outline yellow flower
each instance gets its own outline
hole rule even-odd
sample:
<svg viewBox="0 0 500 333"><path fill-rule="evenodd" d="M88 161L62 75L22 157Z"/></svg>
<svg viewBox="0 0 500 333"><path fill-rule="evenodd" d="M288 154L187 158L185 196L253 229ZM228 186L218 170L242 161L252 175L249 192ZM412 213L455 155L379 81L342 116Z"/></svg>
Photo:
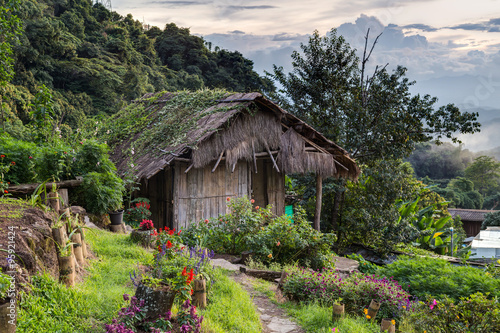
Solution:
<svg viewBox="0 0 500 333"><path fill-rule="evenodd" d="M272 258L272 254L269 254L268 257L271 258Z"/></svg>
<svg viewBox="0 0 500 333"><path fill-rule="evenodd" d="M394 325L395 325L395 320L391 320L391 324Z"/></svg>
<svg viewBox="0 0 500 333"><path fill-rule="evenodd" d="M406 309L406 306L403 306L403 309Z"/></svg>
<svg viewBox="0 0 500 333"><path fill-rule="evenodd" d="M368 319L371 319L371 316L370 315L366 315L367 320Z"/></svg>
<svg viewBox="0 0 500 333"><path fill-rule="evenodd" d="M459 319L460 319L458 315L456 316L458 320Z"/></svg>
<svg viewBox="0 0 500 333"><path fill-rule="evenodd" d="M365 307L364 312L365 316L368 312L368 311Z"/></svg>

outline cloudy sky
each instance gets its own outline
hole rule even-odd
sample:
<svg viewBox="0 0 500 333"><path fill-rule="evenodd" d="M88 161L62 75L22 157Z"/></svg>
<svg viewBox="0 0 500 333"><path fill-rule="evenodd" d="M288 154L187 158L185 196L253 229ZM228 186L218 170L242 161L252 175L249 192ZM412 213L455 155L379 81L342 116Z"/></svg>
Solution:
<svg viewBox="0 0 500 333"><path fill-rule="evenodd" d="M500 145L500 0L371 0L300 0L276 0L272 1L250 0L192 0L180 1L158 0L111 0L113 9L123 15L130 13L137 19L162 28L167 23L173 22L182 27L188 27L192 33L200 36L222 48L240 51L246 57L253 60L257 71L271 70L273 64L289 69L291 51L299 49L301 42L307 42L309 35L316 29L323 35L335 27L355 49L362 50L365 34L369 27L373 37L383 31L371 59L372 65L389 63L389 68L402 65L408 68L407 77L417 81L413 93L428 94L438 97L441 104L455 103L465 110L479 112L483 127L482 134L463 137L467 148L474 150L489 149Z"/></svg>

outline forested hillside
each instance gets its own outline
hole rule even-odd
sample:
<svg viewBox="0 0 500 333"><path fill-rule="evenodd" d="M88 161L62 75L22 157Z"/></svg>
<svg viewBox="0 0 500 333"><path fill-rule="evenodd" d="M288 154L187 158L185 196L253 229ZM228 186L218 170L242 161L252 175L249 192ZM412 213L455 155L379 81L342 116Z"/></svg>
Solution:
<svg viewBox="0 0 500 333"><path fill-rule="evenodd" d="M204 87L214 88L218 87L236 91L269 91L273 89L271 81L258 75L253 69L253 63L238 52L231 52L217 48L213 51L208 48L202 38L191 35L189 29L177 27L174 23L167 24L163 30L157 27L147 29L130 15L123 17L99 4L93 5L91 0L27 0L21 2L17 15L21 18L24 30L17 45L14 49L15 75L2 92L3 100L2 124L6 131L21 137L24 131L21 122L25 125L30 122L30 104L35 103L35 96L43 84L50 89L46 92L53 96L53 118L57 120L63 132L82 127L87 117L114 113L126 103L141 96L145 93L162 90L198 89Z"/></svg>

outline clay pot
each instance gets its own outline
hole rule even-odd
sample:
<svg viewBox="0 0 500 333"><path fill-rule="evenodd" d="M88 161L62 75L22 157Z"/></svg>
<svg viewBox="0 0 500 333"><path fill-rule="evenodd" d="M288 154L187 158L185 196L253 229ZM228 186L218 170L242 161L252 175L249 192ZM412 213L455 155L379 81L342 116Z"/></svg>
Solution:
<svg viewBox="0 0 500 333"><path fill-rule="evenodd" d="M336 321L343 317L345 312L345 305L343 304L333 304L332 319L332 321Z"/></svg>
<svg viewBox="0 0 500 333"><path fill-rule="evenodd" d="M392 324L392 321L393 320L384 318L385 319L382 319L380 330L381 328L381 332L395 333L395 324Z"/></svg>
<svg viewBox="0 0 500 333"><path fill-rule="evenodd" d="M59 269L60 273L59 277L59 281L64 284L68 287L74 286L75 282L75 266L74 257L75 256L72 255L65 257L59 257Z"/></svg>
<svg viewBox="0 0 500 333"><path fill-rule="evenodd" d="M0 332L5 333L16 333L17 315L16 302L7 301L7 303L0 305Z"/></svg>
<svg viewBox="0 0 500 333"><path fill-rule="evenodd" d="M374 300L372 300L368 309L367 315L370 316L371 320L375 320L374 319L376 316L381 305L380 303Z"/></svg>

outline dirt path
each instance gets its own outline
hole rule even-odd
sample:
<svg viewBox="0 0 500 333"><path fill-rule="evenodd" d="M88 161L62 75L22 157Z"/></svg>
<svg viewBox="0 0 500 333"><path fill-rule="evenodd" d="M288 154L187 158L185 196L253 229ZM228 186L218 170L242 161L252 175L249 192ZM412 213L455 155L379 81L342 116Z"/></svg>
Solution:
<svg viewBox="0 0 500 333"><path fill-rule="evenodd" d="M305 333L294 321L293 322L284 310L275 305L267 296L258 291L253 288L252 282L255 278L245 275L247 274L235 272L235 274L231 277L242 286L250 295L257 309L260 313L260 317L263 328L263 333Z"/></svg>
<svg viewBox="0 0 500 333"><path fill-rule="evenodd" d="M295 322L291 320L284 310L275 305L268 297L254 288L252 282L256 279L238 271L241 265L234 265L224 259L213 259L212 262L215 266L224 268L233 271L234 273L231 277L247 291L251 297L260 315L260 319L263 327L263 333L306 333Z"/></svg>

